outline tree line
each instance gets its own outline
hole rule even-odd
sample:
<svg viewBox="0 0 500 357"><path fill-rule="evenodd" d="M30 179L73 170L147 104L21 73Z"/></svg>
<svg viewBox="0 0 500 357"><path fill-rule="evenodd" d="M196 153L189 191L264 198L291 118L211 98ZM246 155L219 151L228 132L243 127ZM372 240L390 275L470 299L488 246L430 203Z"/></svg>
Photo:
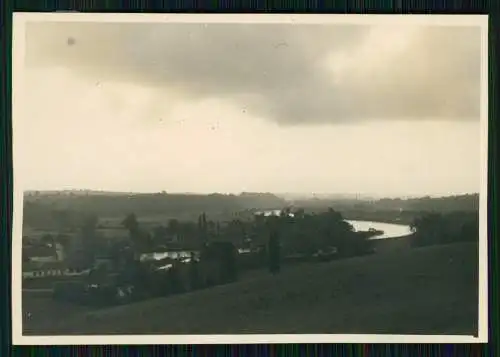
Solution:
<svg viewBox="0 0 500 357"><path fill-rule="evenodd" d="M479 238L479 212L465 212L455 211L457 212L444 213L430 212L423 214L415 219L411 225L411 228L414 233L412 237L412 246L424 246L440 244L445 244L463 242L478 242Z"/></svg>
<svg viewBox="0 0 500 357"><path fill-rule="evenodd" d="M98 253L113 252L113 256L118 255L127 247L137 255L173 247L190 250L199 250L209 242L229 242L239 249L251 251L261 250L269 246L269 239L279 240L279 245L284 255L311 255L319 251L334 247L339 255L348 255L361 254L369 251L368 242L369 234L361 232L355 232L352 226L346 222L340 212L330 209L326 212L309 214L300 209L291 214L290 210L285 209L279 216L267 216L255 214L253 220L242 220L236 219L226 222L220 222L209 219L206 213L199 214L197 222L170 219L166 225L158 225L152 228L142 227L138 217L133 213L128 214L121 223L128 232L128 239L111 241L102 238L99 233L98 226L99 218L95 215L87 215L73 243L81 248L80 253L85 252L87 261L92 261ZM60 234L52 238L64 245L71 244L65 236Z"/></svg>

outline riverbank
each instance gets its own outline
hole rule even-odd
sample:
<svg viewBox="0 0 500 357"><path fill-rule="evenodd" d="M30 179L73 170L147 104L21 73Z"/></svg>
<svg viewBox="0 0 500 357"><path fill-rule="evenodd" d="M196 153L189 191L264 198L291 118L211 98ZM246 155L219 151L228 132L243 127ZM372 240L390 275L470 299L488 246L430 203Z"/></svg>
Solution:
<svg viewBox="0 0 500 357"><path fill-rule="evenodd" d="M371 221L383 223L392 224L411 225L415 219L421 216L425 211L409 210L360 210L340 209L339 211L346 220L367 221Z"/></svg>
<svg viewBox="0 0 500 357"><path fill-rule="evenodd" d="M369 232L370 230L374 230L382 233L377 234L369 239L375 240L386 239L398 238L402 237L409 236L413 233L409 225L380 222L372 221L350 220L344 220L353 226L356 231L365 232Z"/></svg>
<svg viewBox="0 0 500 357"><path fill-rule="evenodd" d="M279 275L259 274L255 278L202 291L91 312L85 311L77 313L64 321L40 320L36 325L27 321L24 328L26 334L168 334L329 333L446 334L474 334L477 330L478 281L477 264L478 257L477 244L465 243L444 246L410 249L389 254L374 255L315 265L304 265L286 268Z"/></svg>

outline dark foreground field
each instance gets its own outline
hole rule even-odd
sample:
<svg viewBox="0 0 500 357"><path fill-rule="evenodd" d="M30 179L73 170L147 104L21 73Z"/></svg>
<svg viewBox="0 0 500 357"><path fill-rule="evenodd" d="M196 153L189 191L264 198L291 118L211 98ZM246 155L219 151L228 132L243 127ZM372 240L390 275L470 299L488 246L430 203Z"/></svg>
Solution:
<svg viewBox="0 0 500 357"><path fill-rule="evenodd" d="M24 296L24 309L38 309L38 315L24 321L24 335L106 334L250 334L336 333L385 334L457 334L472 335L477 333L478 307L478 253L476 244L465 243L446 246L414 249L315 265L305 265L286 268L279 275L259 274L234 284L167 298L156 299L131 305L93 311L83 308L72 310L70 306L57 304L44 297ZM63 318L54 317L63 314Z"/></svg>

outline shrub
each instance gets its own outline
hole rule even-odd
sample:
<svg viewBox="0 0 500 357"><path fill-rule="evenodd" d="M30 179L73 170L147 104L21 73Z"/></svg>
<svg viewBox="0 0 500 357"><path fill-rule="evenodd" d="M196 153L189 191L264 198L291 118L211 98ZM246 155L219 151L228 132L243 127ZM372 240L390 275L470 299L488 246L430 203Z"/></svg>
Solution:
<svg viewBox="0 0 500 357"><path fill-rule="evenodd" d="M423 246L439 244L446 244L467 241L478 241L479 237L479 219L478 212L473 213L467 212L452 212L447 214L425 213L416 218L412 224L412 227L415 233L412 238L412 246Z"/></svg>
<svg viewBox="0 0 500 357"><path fill-rule="evenodd" d="M238 277L237 255L238 253L233 243L221 241L219 242L212 242L204 245L200 257L202 269L207 271L206 274L208 274L204 280L209 284L226 283L236 281Z"/></svg>

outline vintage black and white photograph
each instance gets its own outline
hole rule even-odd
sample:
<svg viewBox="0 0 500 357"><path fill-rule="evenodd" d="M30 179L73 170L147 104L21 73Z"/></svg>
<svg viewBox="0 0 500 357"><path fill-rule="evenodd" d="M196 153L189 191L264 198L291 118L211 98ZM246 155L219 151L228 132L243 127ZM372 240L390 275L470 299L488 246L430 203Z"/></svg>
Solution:
<svg viewBox="0 0 500 357"><path fill-rule="evenodd" d="M13 339L29 344L65 342L138 343L145 341L233 342L238 341L291 341L354 342L357 335L382 342L432 341L485 341L487 337L486 165L487 157L487 16L226 15L18 14L14 18L13 130L15 210L13 241Z"/></svg>

